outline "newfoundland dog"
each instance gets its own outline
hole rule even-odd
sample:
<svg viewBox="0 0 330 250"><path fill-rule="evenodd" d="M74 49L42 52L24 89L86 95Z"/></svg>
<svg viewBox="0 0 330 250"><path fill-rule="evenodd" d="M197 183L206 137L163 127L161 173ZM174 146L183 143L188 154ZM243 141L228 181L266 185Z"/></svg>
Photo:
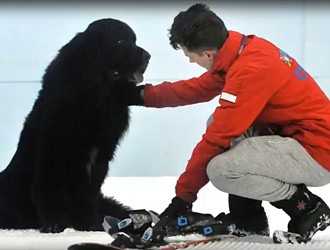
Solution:
<svg viewBox="0 0 330 250"><path fill-rule="evenodd" d="M126 218L130 209L111 197L105 197L101 192L101 187L108 171L108 164L113 159L116 148L128 127L129 121L129 106L131 95L137 87L137 83L141 82L150 58L149 52L136 45L136 35L128 25L121 21L113 19L101 19L90 24L85 31L79 33L70 41L60 49L57 55L45 71L41 89L31 111L26 118L19 140L17 150L7 168L0 173L0 229L38 229L42 232L60 232L69 227L78 230L102 230L101 224L104 216L109 215L120 218Z"/></svg>

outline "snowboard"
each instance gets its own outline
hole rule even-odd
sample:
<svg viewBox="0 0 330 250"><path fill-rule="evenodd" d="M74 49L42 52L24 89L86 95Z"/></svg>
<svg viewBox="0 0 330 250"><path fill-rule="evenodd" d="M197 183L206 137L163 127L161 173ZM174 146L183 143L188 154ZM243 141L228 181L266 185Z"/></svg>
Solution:
<svg viewBox="0 0 330 250"><path fill-rule="evenodd" d="M207 243L219 241L226 240L233 238L237 238L237 236L231 235L218 235L215 237L211 237L202 239L190 240L185 240L174 242L170 242L169 241L167 245L157 246L151 246L144 248L134 248L120 247L109 244L87 243L80 243L72 245L67 249L70 250L134 250L138 249L153 250L169 250L182 249L193 246L197 246L207 244Z"/></svg>

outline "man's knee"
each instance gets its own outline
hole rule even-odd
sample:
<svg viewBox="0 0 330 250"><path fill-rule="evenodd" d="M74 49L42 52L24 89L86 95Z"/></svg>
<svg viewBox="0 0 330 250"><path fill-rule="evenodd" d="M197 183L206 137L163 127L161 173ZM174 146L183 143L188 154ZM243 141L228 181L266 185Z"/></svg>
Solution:
<svg viewBox="0 0 330 250"><path fill-rule="evenodd" d="M229 163L229 159L225 159L228 158L222 155L217 155L219 156L214 157L209 163L206 170L207 170L207 174L210 181L216 188L224 192L229 192L232 180L232 175L233 175L230 169L232 167L233 162Z"/></svg>

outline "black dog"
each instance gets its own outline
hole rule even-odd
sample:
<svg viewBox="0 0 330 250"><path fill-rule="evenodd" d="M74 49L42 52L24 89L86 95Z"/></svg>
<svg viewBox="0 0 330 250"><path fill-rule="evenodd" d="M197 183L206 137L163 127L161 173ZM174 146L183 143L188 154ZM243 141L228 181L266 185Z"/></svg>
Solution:
<svg viewBox="0 0 330 250"><path fill-rule="evenodd" d="M17 151L6 169L0 173L0 228L11 229L20 229L37 228L44 232L60 232L69 227L78 230L102 230L101 223L104 216L109 215L121 218L126 218L129 208L111 198L105 198L100 190L108 170L108 164L113 158L115 150L129 123L129 111L128 104L137 82L141 82L150 57L149 53L136 45L136 35L128 25L118 20L110 19L102 19L91 23L85 31L77 34L71 41L60 49L58 54L48 67L43 77L42 87L31 111L27 117L19 141Z"/></svg>

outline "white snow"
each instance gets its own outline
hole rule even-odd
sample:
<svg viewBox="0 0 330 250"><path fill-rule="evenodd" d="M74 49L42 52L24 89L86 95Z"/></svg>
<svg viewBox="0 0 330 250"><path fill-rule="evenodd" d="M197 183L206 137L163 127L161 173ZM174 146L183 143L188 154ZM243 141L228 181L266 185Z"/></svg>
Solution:
<svg viewBox="0 0 330 250"><path fill-rule="evenodd" d="M174 188L177 177L109 177L105 182L102 189L105 194L109 196L113 196L118 200L134 209L146 209L161 212L168 204L174 195ZM55 234L42 234L34 230L0 230L0 250L18 250L23 249L35 250L39 249L50 250L64 250L70 245L75 243L86 242L108 243L113 239L104 232L80 232L70 229L66 229L63 233ZM327 230L317 233L309 243L300 245L282 245L272 244L272 240L267 237L248 237L236 239L231 239L217 243L208 243L197 249L226 249L231 250L242 249L246 250L251 249L255 250L262 249L268 250L277 249L330 249L330 227ZM194 211L198 212L209 213L215 216L221 212L228 212L227 195L217 190L209 183L199 192L198 199L194 204ZM289 217L280 210L273 207L264 201L264 206L268 215L271 232L278 229L285 230L289 219ZM311 188L312 192L320 196L330 205L330 198L328 194L330 191L330 185L318 188Z"/></svg>

